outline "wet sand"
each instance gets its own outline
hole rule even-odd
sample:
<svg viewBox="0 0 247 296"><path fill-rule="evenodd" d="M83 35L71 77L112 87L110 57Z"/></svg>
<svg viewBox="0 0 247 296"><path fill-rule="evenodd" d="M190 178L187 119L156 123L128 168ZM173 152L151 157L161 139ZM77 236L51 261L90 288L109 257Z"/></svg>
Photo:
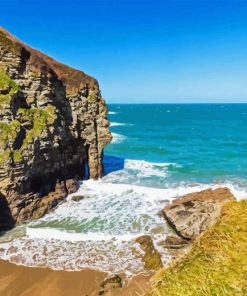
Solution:
<svg viewBox="0 0 247 296"><path fill-rule="evenodd" d="M72 272L64 271L57 271L46 268L38 268L19 266L0 259L0 296L78 296L94 296L99 295L100 285L107 275L105 273L93 270L85 270ZM103 295L136 296L144 295L149 286L149 276L140 275L133 278L129 283L125 283L124 287L120 289L113 289Z"/></svg>

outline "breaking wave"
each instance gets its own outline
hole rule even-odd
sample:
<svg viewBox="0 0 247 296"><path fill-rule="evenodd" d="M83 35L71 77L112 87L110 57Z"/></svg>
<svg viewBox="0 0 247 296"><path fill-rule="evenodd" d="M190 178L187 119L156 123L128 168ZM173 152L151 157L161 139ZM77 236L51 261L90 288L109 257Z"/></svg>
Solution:
<svg viewBox="0 0 247 296"><path fill-rule="evenodd" d="M162 244L165 238L171 231L160 214L163 208L174 199L180 196L209 188L228 187L237 198L241 199L247 196L247 191L235 184L226 182L219 184L171 184L165 188L160 188L149 186L142 186L132 183L132 179L143 179L159 174L165 184L169 169L180 165L173 163L155 163L139 160L127 160L123 164L123 169L111 172L98 181L89 180L83 182L77 192L68 196L67 202L61 205L53 212L38 220L17 227L0 238L0 258L22 265L49 267L54 269L79 270L86 268L97 269L111 273L119 273L124 272L130 276L140 273L145 269L141 260L142 252L134 241L139 235L147 234L151 236L157 249L161 252L163 263L169 262L170 256ZM73 195L80 195L84 197L78 202L72 200Z"/></svg>
<svg viewBox="0 0 247 296"><path fill-rule="evenodd" d="M124 141L127 137L121 134L115 133L111 132L113 133L111 133L113 138L111 142L111 144L118 144Z"/></svg>

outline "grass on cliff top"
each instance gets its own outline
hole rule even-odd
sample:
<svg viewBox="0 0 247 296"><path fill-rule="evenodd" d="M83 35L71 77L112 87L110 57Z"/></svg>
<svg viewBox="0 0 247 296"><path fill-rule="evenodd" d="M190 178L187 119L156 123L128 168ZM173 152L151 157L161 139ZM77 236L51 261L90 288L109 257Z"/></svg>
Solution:
<svg viewBox="0 0 247 296"><path fill-rule="evenodd" d="M149 295L156 296L234 296L247 295L247 200L239 202L229 202L223 208L222 215L219 222L204 233L198 242L196 242L191 251L182 259L172 264L168 268L160 270L152 279L152 288Z"/></svg>

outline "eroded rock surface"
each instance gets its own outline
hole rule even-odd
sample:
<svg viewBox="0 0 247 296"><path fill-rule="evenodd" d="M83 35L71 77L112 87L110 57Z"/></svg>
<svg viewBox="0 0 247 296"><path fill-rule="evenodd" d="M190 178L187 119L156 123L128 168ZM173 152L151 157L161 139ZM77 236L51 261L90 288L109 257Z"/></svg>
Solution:
<svg viewBox="0 0 247 296"><path fill-rule="evenodd" d="M188 241L178 236L174 235L171 235L167 236L164 242L164 245L169 249L180 249L188 245Z"/></svg>
<svg viewBox="0 0 247 296"><path fill-rule="evenodd" d="M71 199L76 202L78 202L83 199L84 199L84 196L80 195L76 195L71 198Z"/></svg>
<svg viewBox="0 0 247 296"><path fill-rule="evenodd" d="M87 173L92 178L98 178L103 174L102 162L103 149L111 140L111 135L108 128L107 111L104 99L102 99L97 81L84 73L64 65L22 43L2 28L0 28L0 228L6 227L25 220L39 217L58 204L69 193L75 192L77 188L75 180L84 177Z"/></svg>
<svg viewBox="0 0 247 296"><path fill-rule="evenodd" d="M121 288L123 287L123 282L120 276L118 275L113 275L108 277L102 282L100 292L99 290L99 295L105 295L110 293L112 289Z"/></svg>
<svg viewBox="0 0 247 296"><path fill-rule="evenodd" d="M154 246L153 241L151 237L147 235L145 235L138 237L136 240L137 243L139 243L140 247L144 252L144 254L142 260L144 263L144 265L145 269L150 270L156 270L162 267L163 267L163 262L162 264L161 256Z"/></svg>
<svg viewBox="0 0 247 296"><path fill-rule="evenodd" d="M171 226L181 238L188 240L193 240L201 233L216 222L220 215L221 208L225 202L229 201L234 200L234 197L228 188L217 188L219 189L212 190L210 189L186 195L173 201L171 204L166 206L163 211L164 216L168 222Z"/></svg>

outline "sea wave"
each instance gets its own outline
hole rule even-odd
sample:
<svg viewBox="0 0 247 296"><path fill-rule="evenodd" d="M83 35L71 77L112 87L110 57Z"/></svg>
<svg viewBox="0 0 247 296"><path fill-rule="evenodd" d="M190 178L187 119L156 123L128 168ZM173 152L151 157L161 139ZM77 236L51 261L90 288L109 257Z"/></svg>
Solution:
<svg viewBox="0 0 247 296"><path fill-rule="evenodd" d="M44 228L35 228L27 227L26 230L26 235L30 238L36 239L57 240L63 241L78 242L83 241L94 242L103 241L120 242L129 241L135 238L136 238L137 235L130 234L122 235L111 235L103 233L95 232L84 233L80 233L70 232L58 229L48 228L50 227Z"/></svg>
<svg viewBox="0 0 247 296"><path fill-rule="evenodd" d="M119 113L114 111L109 111L108 114L112 115L117 114Z"/></svg>
<svg viewBox="0 0 247 296"><path fill-rule="evenodd" d="M167 204L180 196L210 188L228 187L238 200L247 197L246 189L240 187L234 183L226 182L219 184L183 184L177 185L173 184L168 188L159 188L126 184L111 183L108 179L103 178L97 181L92 180L84 181L76 193L69 195L67 202L59 206L55 211L36 221L20 226L0 237L0 258L8 260L14 263L23 265L49 267L53 269L78 270L85 268L99 269L106 272L113 273L127 272L130 277L143 271L143 263L141 259L141 251L135 242L135 238L143 234L147 234L151 236L157 249L161 254L163 262L167 263L171 258L167 250L161 247L160 242L171 232L164 219L159 213ZM75 195L83 195L85 199L75 202L71 199ZM130 161L127 165L140 167L144 163ZM170 163L152 163L158 167L170 167ZM150 163L143 166L150 166Z"/></svg>
<svg viewBox="0 0 247 296"><path fill-rule="evenodd" d="M141 177L147 177L151 176L162 177L166 177L167 175L167 168L170 166L178 166L178 165L174 163L170 163L162 162L164 163L153 162L149 162L142 160L134 160L129 159L125 160L125 169L134 170L138 172L138 176Z"/></svg>
<svg viewBox="0 0 247 296"><path fill-rule="evenodd" d="M118 144L122 142L126 139L127 139L127 137L121 134L115 133L111 132L113 133L111 133L113 138L111 142L111 144Z"/></svg>
<svg viewBox="0 0 247 296"><path fill-rule="evenodd" d="M125 123L111 122L110 125L111 127L118 126L131 126L132 124Z"/></svg>
<svg viewBox="0 0 247 296"><path fill-rule="evenodd" d="M107 174L104 178L106 180L115 182L120 183L132 183L138 184L147 182L147 179L154 179L154 181L158 179L161 181L165 181L165 178L169 175L169 171L172 167L172 169L181 167L180 165L175 163L157 162L150 162L142 160L138 160L117 158L106 156L105 167ZM114 167L116 169L114 172Z"/></svg>

